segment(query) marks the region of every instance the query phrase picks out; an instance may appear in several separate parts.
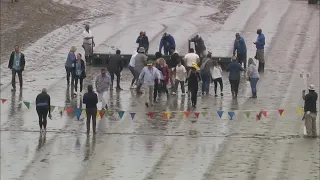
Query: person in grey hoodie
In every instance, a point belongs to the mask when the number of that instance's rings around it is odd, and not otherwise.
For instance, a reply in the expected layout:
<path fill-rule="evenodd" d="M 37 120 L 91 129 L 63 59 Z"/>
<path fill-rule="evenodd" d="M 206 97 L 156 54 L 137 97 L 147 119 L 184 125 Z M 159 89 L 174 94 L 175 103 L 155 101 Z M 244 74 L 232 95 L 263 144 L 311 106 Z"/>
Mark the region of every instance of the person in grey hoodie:
<path fill-rule="evenodd" d="M 76 57 L 75 53 L 77 49 L 75 46 L 72 46 L 68 54 L 67 59 L 65 63 L 65 67 L 67 75 L 67 83 L 69 86 L 70 82 L 70 75 L 71 77 L 71 85 L 74 85 L 74 78 L 73 67 L 75 60 L 76 62 Z"/>
<path fill-rule="evenodd" d="M 147 62 L 148 57 L 145 54 L 145 49 L 142 47 L 141 46 L 138 50 L 138 54 L 135 57 L 135 65 L 134 70 L 136 74 L 136 77 L 139 77 L 140 73 L 141 75 L 142 70 L 145 66 Z M 139 80 L 138 85 L 136 89 L 137 93 L 141 93 L 141 87 L 143 83 L 144 82 L 139 82 L 142 80 Z"/>
<path fill-rule="evenodd" d="M 233 56 L 232 61 L 227 67 L 227 72 L 229 72 L 229 81 L 231 85 L 231 90 L 233 98 L 237 98 L 239 85 L 240 81 L 240 72 L 245 70 L 242 68 L 241 64 L 236 61 L 238 60 L 234 57 Z"/>

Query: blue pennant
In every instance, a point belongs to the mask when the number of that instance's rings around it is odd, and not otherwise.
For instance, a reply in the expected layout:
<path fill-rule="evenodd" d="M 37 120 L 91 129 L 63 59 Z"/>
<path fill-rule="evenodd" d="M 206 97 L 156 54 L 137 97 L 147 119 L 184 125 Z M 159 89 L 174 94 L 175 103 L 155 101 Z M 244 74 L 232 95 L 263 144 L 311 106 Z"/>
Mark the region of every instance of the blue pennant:
<path fill-rule="evenodd" d="M 218 110 L 217 113 L 220 118 L 222 117 L 224 111 L 220 110 Z"/>
<path fill-rule="evenodd" d="M 76 115 L 78 120 L 79 120 L 82 112 L 82 109 L 78 108 L 76 110 Z"/>
<path fill-rule="evenodd" d="M 121 120 L 124 114 L 124 111 L 119 111 L 118 113 L 119 115 L 119 117 Z"/>
<path fill-rule="evenodd" d="M 231 112 L 228 112 L 229 116 L 230 116 L 230 120 L 233 120 L 233 118 L 235 114 L 232 110 Z"/>

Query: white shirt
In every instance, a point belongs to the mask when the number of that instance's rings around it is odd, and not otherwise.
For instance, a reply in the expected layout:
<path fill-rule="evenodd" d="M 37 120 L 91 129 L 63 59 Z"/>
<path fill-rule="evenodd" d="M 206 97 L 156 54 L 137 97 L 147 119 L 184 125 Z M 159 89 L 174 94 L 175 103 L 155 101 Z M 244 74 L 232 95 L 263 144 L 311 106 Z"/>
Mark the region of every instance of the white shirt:
<path fill-rule="evenodd" d="M 86 39 L 84 38 L 93 37 L 92 34 L 91 30 L 89 30 L 89 34 L 85 29 L 83 32 L 83 36 L 84 40 L 83 38 L 83 43 L 92 44 L 92 39 Z"/>
<path fill-rule="evenodd" d="M 185 55 L 184 59 L 187 67 L 192 67 L 192 63 L 196 63 L 197 65 L 197 59 L 199 59 L 199 56 L 195 53 L 189 53 Z"/>
<path fill-rule="evenodd" d="M 222 70 L 220 66 L 214 66 L 214 67 L 210 69 L 211 75 L 213 80 L 214 79 L 220 78 L 223 76 L 221 74 Z"/>
<path fill-rule="evenodd" d="M 186 77 L 186 72 L 187 72 L 185 67 L 182 65 L 179 66 L 178 64 L 176 67 L 176 78 L 174 79 L 181 81 L 185 81 Z"/>
<path fill-rule="evenodd" d="M 129 63 L 129 66 L 134 67 L 135 67 L 135 56 L 138 54 L 135 50 L 134 53 L 133 53 Z"/>
<path fill-rule="evenodd" d="M 160 79 L 161 77 L 157 68 L 153 67 L 150 70 L 148 67 L 144 67 L 142 70 L 142 71 L 139 76 L 140 81 L 141 80 L 143 79 L 143 83 L 147 85 L 154 85 L 155 83 L 155 79 Z"/>

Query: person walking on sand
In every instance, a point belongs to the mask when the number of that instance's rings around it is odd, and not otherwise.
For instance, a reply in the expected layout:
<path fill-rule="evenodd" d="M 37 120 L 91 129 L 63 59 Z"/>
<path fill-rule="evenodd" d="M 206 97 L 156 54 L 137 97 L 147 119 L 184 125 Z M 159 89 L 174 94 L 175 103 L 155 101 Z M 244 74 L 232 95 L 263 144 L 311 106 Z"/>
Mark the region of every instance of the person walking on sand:
<path fill-rule="evenodd" d="M 36 100 L 36 110 L 39 118 L 39 122 L 40 132 L 46 132 L 47 122 L 47 117 L 48 115 L 50 119 L 51 117 L 50 106 L 50 97 L 47 93 L 47 90 L 44 88 L 43 88 L 41 93 L 37 95 Z M 49 116 L 48 114 L 49 112 Z"/>
<path fill-rule="evenodd" d="M 110 76 L 106 74 L 106 69 L 102 68 L 104 69 L 101 69 L 101 74 L 97 76 L 95 81 L 96 91 L 97 91 L 99 100 L 102 102 L 102 106 L 104 109 L 108 109 L 107 100 L 107 92 L 111 86 L 112 84 Z"/>
<path fill-rule="evenodd" d="M 88 88 L 88 92 L 84 94 L 83 99 L 83 104 L 86 104 L 86 110 L 87 120 L 86 124 L 87 128 L 87 134 L 91 133 L 90 132 L 90 122 L 92 118 L 92 125 L 93 133 L 96 134 L 96 125 L 97 107 L 98 99 L 97 94 L 93 91 L 93 87 L 92 85 L 88 85 L 87 90 Z"/>
<path fill-rule="evenodd" d="M 182 94 L 180 95 L 184 96 L 185 94 L 185 83 L 184 85 L 187 76 L 187 72 L 185 67 L 182 65 L 181 60 L 182 59 L 178 60 L 178 62 L 177 66 L 176 66 L 174 71 L 175 73 L 175 81 L 174 86 L 175 84 L 172 94 L 175 95 L 178 93 L 178 87 L 180 83 L 180 85 Z"/>
<path fill-rule="evenodd" d="M 231 85 L 231 89 L 232 95 L 233 98 L 237 98 L 239 85 L 240 83 L 240 72 L 245 70 L 240 66 L 242 65 L 238 63 L 236 58 L 234 57 L 233 56 L 232 61 L 227 67 L 227 72 L 229 72 L 229 81 Z"/>
<path fill-rule="evenodd" d="M 145 87 L 145 94 L 147 97 L 147 99 L 145 103 L 146 107 L 149 107 L 149 105 L 153 106 L 153 97 L 155 80 L 158 79 L 158 84 L 160 84 L 160 80 L 161 78 L 159 72 L 156 67 L 153 66 L 152 62 L 148 62 L 146 67 L 143 68 L 140 75 L 139 74 L 139 78 L 140 82 L 142 79 Z"/>
<path fill-rule="evenodd" d="M 82 47 L 84 48 L 85 53 L 85 57 L 86 63 L 89 63 L 90 65 L 92 56 L 93 51 L 93 47 L 95 47 L 94 36 L 93 36 L 89 25 L 85 25 L 85 30 L 83 32 L 83 43 Z"/>
<path fill-rule="evenodd" d="M 257 32 L 258 36 L 256 42 L 253 43 L 256 45 L 256 53 L 255 60 L 256 58 L 259 62 L 258 69 L 259 72 L 264 72 L 265 61 L 264 56 L 265 37 L 264 34 L 263 34 L 261 29 L 258 29 Z"/>
<path fill-rule="evenodd" d="M 141 31 L 139 36 L 136 41 L 136 43 L 140 44 L 139 45 L 137 50 L 141 47 L 143 47 L 145 50 L 145 52 L 147 55 L 149 47 L 149 43 L 148 36 L 146 36 L 146 32 L 145 31 Z"/>
<path fill-rule="evenodd" d="M 192 67 L 187 79 L 189 92 L 191 92 L 191 99 L 192 107 L 195 108 L 196 108 L 197 102 L 198 84 L 201 80 L 201 78 L 199 72 L 198 73 L 195 65 Z"/>
<path fill-rule="evenodd" d="M 200 74 L 202 81 L 202 95 L 204 95 L 204 93 L 209 94 L 210 85 L 211 77 L 210 70 L 213 66 L 213 63 L 212 56 L 211 52 L 209 52 L 204 60 L 204 61 L 200 67 Z"/>
<path fill-rule="evenodd" d="M 135 57 L 135 65 L 134 69 L 137 77 L 141 74 L 142 70 L 145 66 L 147 62 L 148 57 L 145 54 L 145 49 L 142 47 L 140 47 L 138 51 L 138 53 Z M 138 81 L 138 84 L 136 89 L 137 93 L 142 93 L 141 91 L 141 87 L 143 83 L 144 82 Z"/>
<path fill-rule="evenodd" d="M 85 67 L 85 63 L 82 59 L 82 56 L 79 52 L 77 55 L 77 58 L 75 62 L 74 61 L 73 73 L 75 77 L 75 87 L 74 85 L 75 90 L 74 95 L 77 95 L 77 90 L 78 82 L 80 82 L 80 94 L 82 93 L 83 85 L 83 81 L 86 77 Z"/>
<path fill-rule="evenodd" d="M 169 81 L 169 70 L 168 65 L 167 65 L 165 60 L 163 58 L 159 58 L 159 60 L 157 64 L 156 63 L 156 67 L 161 73 L 163 78 L 160 81 L 159 89 L 159 93 L 165 92 L 167 96 L 168 99 L 169 97 L 169 93 L 167 87 L 167 85 Z"/>
<path fill-rule="evenodd" d="M 14 48 L 15 49 L 14 52 L 11 53 L 9 62 L 8 67 L 8 68 L 12 70 L 12 87 L 13 87 L 12 91 L 15 91 L 16 89 L 16 74 L 18 74 L 20 87 L 20 90 L 22 90 L 23 84 L 22 72 L 24 71 L 25 65 L 25 56 L 24 54 L 20 52 L 20 49 L 18 45 L 15 45 Z"/>
<path fill-rule="evenodd" d="M 134 70 L 135 64 L 135 56 L 139 53 L 136 51 L 134 51 L 129 62 L 129 63 L 128 67 L 130 71 L 133 76 L 131 83 L 130 89 L 133 89 L 134 87 L 135 81 L 136 83 L 138 78 Z"/>
<path fill-rule="evenodd" d="M 116 50 L 116 54 L 115 55 L 111 55 L 110 59 L 108 63 L 108 70 L 110 74 L 111 78 L 112 85 L 111 86 L 111 90 L 113 90 L 113 86 L 114 78 L 115 74 L 117 77 L 117 84 L 116 88 L 118 91 L 123 89 L 120 86 L 121 70 L 122 72 L 124 64 L 123 60 L 124 61 L 120 54 L 121 54 L 121 52 L 120 50 Z"/>
<path fill-rule="evenodd" d="M 189 53 L 184 56 L 184 62 L 183 64 L 185 65 L 187 72 L 188 75 L 192 67 L 193 62 L 194 63 L 198 65 L 200 64 L 200 60 L 199 55 L 195 53 L 193 48 L 190 48 Z"/>
<path fill-rule="evenodd" d="M 247 51 L 246 44 L 243 38 L 244 37 L 241 37 L 239 33 L 236 33 L 236 38 L 234 42 L 233 56 L 235 56 L 237 52 L 237 56 L 238 62 L 242 65 L 243 63 L 243 68 L 246 69 L 247 67 Z"/>
<path fill-rule="evenodd" d="M 318 95 L 315 91 L 315 86 L 312 84 L 310 84 L 309 87 L 309 93 L 307 94 L 305 94 L 305 90 L 302 91 L 302 97 L 305 102 L 304 105 L 304 110 L 305 114 L 304 115 L 305 125 L 307 133 L 307 137 L 312 137 L 316 138 L 317 136 L 316 122 L 317 112 L 317 103 Z"/>
<path fill-rule="evenodd" d="M 217 92 L 218 82 L 220 86 L 220 90 L 221 94 L 219 95 L 223 96 L 223 88 L 222 73 L 221 75 L 222 71 L 222 70 L 220 66 L 217 61 L 213 61 L 213 67 L 210 69 L 211 75 L 212 80 L 210 81 L 214 83 L 214 87 L 215 97 L 218 97 Z"/>
<path fill-rule="evenodd" d="M 74 63 L 76 60 L 75 50 L 76 52 L 77 48 L 74 46 L 72 46 L 68 54 L 67 59 L 65 63 L 65 67 L 67 76 L 67 85 L 69 85 L 70 83 L 70 77 L 71 75 L 71 85 L 74 85 L 74 76 L 73 69 Z"/>
<path fill-rule="evenodd" d="M 252 93 L 252 98 L 257 98 L 257 83 L 260 77 L 258 70 L 258 69 L 252 58 L 249 58 L 248 65 L 248 69 L 247 73 L 248 79 L 250 82 Z"/>

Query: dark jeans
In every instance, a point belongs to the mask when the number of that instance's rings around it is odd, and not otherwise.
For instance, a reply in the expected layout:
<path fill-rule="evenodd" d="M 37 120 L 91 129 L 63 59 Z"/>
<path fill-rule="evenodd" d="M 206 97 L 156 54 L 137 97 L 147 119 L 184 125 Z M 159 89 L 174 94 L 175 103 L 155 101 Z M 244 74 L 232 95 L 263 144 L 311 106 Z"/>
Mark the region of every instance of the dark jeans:
<path fill-rule="evenodd" d="M 211 78 L 210 76 L 210 72 L 205 72 L 201 71 L 200 75 L 201 73 L 202 85 L 202 93 L 207 92 L 205 93 L 209 93 L 210 82 Z"/>
<path fill-rule="evenodd" d="M 216 95 L 217 93 L 217 88 L 219 82 L 221 93 L 223 92 L 223 85 L 222 78 L 217 78 L 213 80 L 214 84 L 214 91 Z"/>
<path fill-rule="evenodd" d="M 12 86 L 14 90 L 16 87 L 16 82 L 15 77 L 16 79 L 16 74 L 18 74 L 20 87 L 21 89 L 23 84 L 22 74 L 22 70 L 18 70 L 12 69 Z"/>
<path fill-rule="evenodd" d="M 131 73 L 132 73 L 133 77 L 132 81 L 131 82 L 131 86 L 133 86 L 133 85 L 137 79 L 136 74 L 133 67 L 129 66 L 128 66 Z"/>
<path fill-rule="evenodd" d="M 191 101 L 193 105 L 196 105 L 197 103 L 197 99 L 198 87 L 194 88 L 192 88 L 190 89 L 191 95 Z"/>
<path fill-rule="evenodd" d="M 256 95 L 257 90 L 256 85 L 257 87 L 257 83 L 259 79 L 260 78 L 250 78 L 250 83 L 253 96 L 254 95 Z"/>
<path fill-rule="evenodd" d="M 164 49 L 164 55 L 172 55 L 174 53 L 170 51 L 171 50 Z"/>
<path fill-rule="evenodd" d="M 154 100 L 155 102 L 158 95 L 159 94 L 163 92 L 164 92 L 168 95 L 169 93 L 164 80 L 161 80 L 159 85 L 158 83 L 158 80 L 155 80 L 154 91 Z"/>
<path fill-rule="evenodd" d="M 39 126 L 41 130 L 43 126 L 44 129 L 46 129 L 47 123 L 47 117 L 49 110 L 50 109 L 46 106 L 37 106 L 36 109 L 39 119 Z"/>
<path fill-rule="evenodd" d="M 258 72 L 264 72 L 265 63 L 263 63 L 259 62 L 258 68 Z"/>
<path fill-rule="evenodd" d="M 117 83 L 117 88 L 120 88 L 120 72 L 119 71 L 117 72 L 110 72 L 111 80 L 112 84 L 112 88 L 113 86 L 114 77 L 116 74 L 117 78 L 117 81 L 116 79 Z"/>
<path fill-rule="evenodd" d="M 70 84 L 70 76 L 71 78 L 71 84 L 74 84 L 74 78 L 73 71 L 72 67 L 65 67 L 67 75 L 67 84 Z"/>
<path fill-rule="evenodd" d="M 184 83 L 186 83 L 184 81 L 180 81 L 176 79 L 175 81 L 174 88 L 174 92 L 176 92 L 177 94 L 179 83 L 181 88 L 182 93 L 185 93 L 185 87 Z"/>
<path fill-rule="evenodd" d="M 77 93 L 77 89 L 78 81 L 80 81 L 80 92 L 82 92 L 83 86 L 83 78 L 79 77 L 80 76 L 75 76 L 75 90 Z"/>
<path fill-rule="evenodd" d="M 87 128 L 87 133 L 91 132 L 90 131 L 90 122 L 92 118 L 92 127 L 94 134 L 96 131 L 96 120 L 97 112 L 97 108 L 88 108 L 87 110 L 86 108 L 87 120 L 86 124 Z"/>
<path fill-rule="evenodd" d="M 238 92 L 238 91 L 240 80 L 233 80 L 229 79 L 229 81 L 231 85 L 231 91 L 233 95 L 237 96 Z"/>
<path fill-rule="evenodd" d="M 241 65 L 244 64 L 244 66 L 243 66 L 246 70 L 247 64 L 247 55 L 245 54 L 237 54 L 237 57 L 238 61 Z"/>

